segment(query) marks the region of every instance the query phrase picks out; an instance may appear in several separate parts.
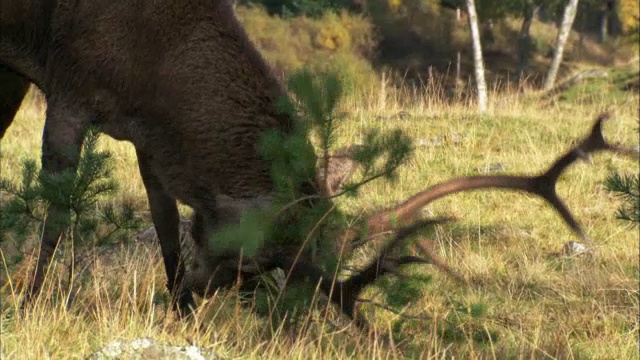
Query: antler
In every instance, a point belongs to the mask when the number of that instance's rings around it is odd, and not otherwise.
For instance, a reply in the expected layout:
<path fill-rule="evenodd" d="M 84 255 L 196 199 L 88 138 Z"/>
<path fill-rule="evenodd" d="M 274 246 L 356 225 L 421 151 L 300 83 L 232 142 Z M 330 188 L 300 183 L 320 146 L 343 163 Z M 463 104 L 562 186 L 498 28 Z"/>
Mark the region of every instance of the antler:
<path fill-rule="evenodd" d="M 553 163 L 545 173 L 535 176 L 476 176 L 457 178 L 434 186 L 413 196 L 398 206 L 373 215 L 367 222 L 368 234 L 387 231 L 399 226 L 394 237 L 370 264 L 348 279 L 332 283 L 332 279 L 316 266 L 304 259 L 299 259 L 289 256 L 277 256 L 276 265 L 289 273 L 289 279 L 295 281 L 307 278 L 320 282 L 320 288 L 348 317 L 355 318 L 355 304 L 361 291 L 382 276 L 393 271 L 392 267 L 413 263 L 424 263 L 429 261 L 417 257 L 409 256 L 398 258 L 391 265 L 387 255 L 390 250 L 396 247 L 407 237 L 426 226 L 447 222 L 452 219 L 423 220 L 410 225 L 405 225 L 416 217 L 420 209 L 432 202 L 447 195 L 463 191 L 493 188 L 523 191 L 539 196 L 551 204 L 574 232 L 588 244 L 590 240 L 565 204 L 556 193 L 556 184 L 559 177 L 570 165 L 578 159 L 590 160 L 589 155 L 601 151 L 608 151 L 638 158 L 638 152 L 622 146 L 611 144 L 605 140 L 602 131 L 602 123 L 610 117 L 605 113 L 599 116 L 592 128 L 590 134 L 568 152 Z M 354 234 L 353 229 L 349 234 Z"/>
<path fill-rule="evenodd" d="M 552 205 L 571 229 L 589 245 L 590 240 L 565 204 L 556 193 L 556 184 L 559 177 L 569 165 L 578 159 L 590 160 L 589 155 L 600 151 L 610 151 L 623 155 L 638 157 L 638 152 L 628 148 L 608 143 L 602 133 L 602 123 L 610 117 L 605 113 L 600 115 L 593 126 L 589 135 L 552 165 L 546 172 L 537 176 L 509 176 L 505 175 L 487 176 L 472 176 L 453 179 L 436 185 L 411 197 L 396 207 L 382 211 L 372 216 L 367 223 L 367 234 L 373 234 L 390 230 L 395 226 L 405 224 L 413 220 L 421 209 L 433 201 L 448 195 L 463 191 L 493 188 L 523 191 L 539 196 Z"/>
<path fill-rule="evenodd" d="M 346 280 L 337 281 L 306 258 L 297 256 L 300 250 L 298 246 L 282 247 L 272 247 L 264 251 L 255 261 L 261 265 L 262 271 L 267 271 L 277 267 L 288 273 L 287 280 L 297 282 L 307 279 L 320 282 L 320 288 L 348 317 L 355 318 L 355 305 L 362 290 L 385 274 L 393 272 L 394 267 L 406 264 L 431 262 L 418 257 L 406 256 L 391 260 L 387 256 L 389 251 L 403 242 L 406 238 L 427 226 L 449 222 L 451 218 L 418 221 L 410 224 L 417 216 L 422 208 L 432 202 L 447 195 L 463 191 L 494 188 L 522 191 L 536 195 L 544 199 L 553 206 L 570 228 L 587 243 L 591 242 L 565 204 L 556 193 L 556 184 L 559 177 L 570 165 L 578 159 L 590 160 L 589 155 L 603 150 L 638 158 L 638 151 L 607 142 L 602 133 L 602 123 L 610 117 L 605 113 L 598 117 L 588 136 L 550 166 L 543 174 L 535 176 L 474 176 L 458 178 L 438 184 L 411 197 L 396 207 L 382 211 L 372 216 L 366 223 L 367 235 L 396 229 L 394 238 L 384 246 L 377 257 L 365 267 Z M 359 240 L 356 230 L 351 229 L 342 239 L 352 239 Z M 364 324 L 361 319 L 357 319 L 360 325 Z M 226 268 L 234 264 L 230 264 L 221 267 Z"/>

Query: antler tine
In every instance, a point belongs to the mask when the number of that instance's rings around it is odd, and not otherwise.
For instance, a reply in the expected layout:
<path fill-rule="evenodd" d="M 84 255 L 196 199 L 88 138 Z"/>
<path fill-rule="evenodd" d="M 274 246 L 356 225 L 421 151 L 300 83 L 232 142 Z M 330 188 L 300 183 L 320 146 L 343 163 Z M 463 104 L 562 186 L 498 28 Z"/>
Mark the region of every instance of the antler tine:
<path fill-rule="evenodd" d="M 592 127 L 591 132 L 576 146 L 571 149 L 563 156 L 554 162 L 544 174 L 534 178 L 535 185 L 532 192 L 547 200 L 557 211 L 570 228 L 588 245 L 591 245 L 591 241 L 563 201 L 558 197 L 555 189 L 559 176 L 565 171 L 567 167 L 580 158 L 590 161 L 590 154 L 602 151 L 609 151 L 623 155 L 633 156 L 634 151 L 624 147 L 607 142 L 603 135 L 602 128 L 603 123 L 610 118 L 609 113 L 605 112 L 600 115 Z"/>
<path fill-rule="evenodd" d="M 356 274 L 352 276 L 348 279 L 337 283 L 332 293 L 331 300 L 340 306 L 344 313 L 353 319 L 356 300 L 363 289 L 367 286 L 373 283 L 379 278 L 393 270 L 384 264 L 389 251 L 399 245 L 408 237 L 420 230 L 426 227 L 449 222 L 453 218 L 439 218 L 420 221 L 408 226 L 403 227 L 399 229 L 393 239 L 386 244 L 375 259 L 371 263 Z M 402 257 L 398 264 L 425 263 L 424 259 L 416 257 Z"/>
<path fill-rule="evenodd" d="M 602 113 L 597 119 L 592 128 L 590 133 L 582 141 L 554 163 L 545 174 L 547 176 L 555 181 L 568 166 L 576 160 L 580 158 L 590 161 L 589 154 L 601 151 L 609 151 L 623 155 L 632 156 L 637 153 L 630 149 L 617 145 L 612 144 L 606 141 L 603 134 L 602 129 L 603 122 L 610 118 L 609 113 Z"/>
<path fill-rule="evenodd" d="M 374 234 L 393 229 L 394 225 L 402 225 L 411 222 L 421 208 L 442 197 L 462 191 L 495 188 L 523 191 L 536 195 L 546 200 L 560 215 L 567 224 L 585 243 L 590 244 L 590 240 L 565 204 L 556 194 L 556 182 L 563 171 L 570 165 L 579 158 L 588 159 L 590 154 L 600 151 L 609 151 L 638 158 L 638 152 L 622 146 L 612 144 L 606 141 L 602 133 L 602 123 L 609 118 L 609 113 L 603 113 L 598 118 L 592 128 L 590 134 L 563 156 L 554 162 L 543 175 L 533 176 L 500 175 L 490 176 L 473 176 L 454 179 L 436 185 L 411 197 L 395 208 L 385 210 L 373 215 L 367 223 L 367 234 Z"/>
<path fill-rule="evenodd" d="M 634 149 L 624 146 L 620 144 L 614 144 L 607 142 L 602 133 L 602 123 L 610 118 L 609 113 L 602 113 L 599 117 L 593 127 L 590 135 L 585 141 L 586 144 L 591 138 L 595 139 L 591 141 L 598 143 L 603 148 L 600 150 L 605 150 L 609 151 L 638 160 L 640 160 L 640 149 Z"/>
<path fill-rule="evenodd" d="M 291 256 L 279 256 L 275 261 L 277 266 L 281 268 L 287 273 L 291 274 L 290 280 L 294 282 L 309 279 L 316 282 L 320 282 L 320 289 L 328 296 L 333 303 L 339 306 L 343 313 L 353 319 L 355 314 L 355 306 L 358 296 L 365 287 L 373 283 L 379 278 L 394 270 L 383 265 L 387 255 L 390 250 L 396 247 L 409 236 L 426 227 L 451 221 L 452 218 L 438 218 L 440 219 L 423 220 L 411 225 L 399 229 L 393 239 L 386 244 L 377 257 L 366 267 L 346 280 L 338 281 L 332 286 L 333 277 L 326 274 L 317 266 L 303 259 L 295 259 Z M 416 263 L 425 263 L 425 260 L 417 257 L 403 257 L 398 260 L 396 265 Z"/>

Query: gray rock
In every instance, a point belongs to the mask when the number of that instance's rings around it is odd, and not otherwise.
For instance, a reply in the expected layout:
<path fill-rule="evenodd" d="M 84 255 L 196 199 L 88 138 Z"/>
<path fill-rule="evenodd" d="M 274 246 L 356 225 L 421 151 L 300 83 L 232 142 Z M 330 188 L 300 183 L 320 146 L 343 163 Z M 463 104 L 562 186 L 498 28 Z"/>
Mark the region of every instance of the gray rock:
<path fill-rule="evenodd" d="M 568 241 L 570 242 L 565 243 L 563 247 L 563 254 L 566 256 L 573 256 L 583 254 L 585 253 L 589 250 L 585 244 L 580 243 L 573 241 Z"/>
<path fill-rule="evenodd" d="M 452 145 L 456 146 L 460 145 L 464 142 L 467 137 L 467 134 L 460 133 L 453 131 L 438 136 L 426 138 L 422 138 L 418 139 L 415 143 L 417 147 L 439 146 L 446 145 Z"/>
<path fill-rule="evenodd" d="M 384 121 L 387 120 L 407 120 L 413 118 L 412 114 L 405 110 L 403 110 L 391 115 L 384 114 L 380 114 L 375 117 L 377 121 L 378 120 Z"/>
<path fill-rule="evenodd" d="M 89 356 L 88 360 L 104 360 L 125 359 L 130 360 L 145 359 L 164 360 L 162 359 L 191 360 L 201 360 L 222 359 L 212 351 L 195 346 L 180 346 L 157 342 L 150 338 L 139 338 L 131 341 L 117 340 L 112 341 L 103 348 Z"/>
<path fill-rule="evenodd" d="M 420 147 L 435 146 L 442 145 L 444 142 L 444 136 L 439 136 L 437 137 L 421 138 L 416 141 L 416 146 Z"/>
<path fill-rule="evenodd" d="M 466 138 L 466 134 L 459 133 L 455 131 L 451 131 L 446 135 L 445 136 L 447 141 L 452 144 L 455 145 L 460 145 Z"/>
<path fill-rule="evenodd" d="M 501 172 L 506 170 L 506 165 L 502 163 L 490 163 L 481 168 L 476 168 L 476 171 L 486 174 L 490 173 Z"/>

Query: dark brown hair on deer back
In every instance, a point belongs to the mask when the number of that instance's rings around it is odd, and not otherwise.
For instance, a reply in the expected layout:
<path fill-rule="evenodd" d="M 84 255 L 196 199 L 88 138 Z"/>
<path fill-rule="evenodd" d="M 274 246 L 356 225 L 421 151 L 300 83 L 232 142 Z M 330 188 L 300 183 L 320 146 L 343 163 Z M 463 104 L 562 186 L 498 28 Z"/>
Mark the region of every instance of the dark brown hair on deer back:
<path fill-rule="evenodd" d="M 116 7 L 115 12 L 129 14 L 114 18 L 99 11 L 100 5 L 88 4 L 84 14 L 80 11 L 75 17 L 93 19 L 77 31 L 81 34 L 65 53 L 78 54 L 77 62 L 87 77 L 96 82 L 94 87 L 105 90 L 117 103 L 117 107 L 123 115 L 138 118 L 141 125 L 125 135 L 139 151 L 150 156 L 151 166 L 167 190 L 189 205 L 198 206 L 192 198 L 219 192 L 235 197 L 249 197 L 269 193 L 271 186 L 267 163 L 255 152 L 258 138 L 265 129 L 277 127 L 286 130 L 291 125 L 288 117 L 275 114 L 274 103 L 284 91 L 237 21 L 227 1 L 165 1 L 168 6 L 158 6 L 156 2 L 126 2 L 138 4 L 119 9 L 117 1 L 102 6 Z M 109 119 L 117 129 L 122 120 L 116 116 Z M 109 109 L 115 108 L 108 100 Z"/>
<path fill-rule="evenodd" d="M 79 149 L 83 132 L 93 122 L 104 132 L 118 139 L 131 141 L 135 146 L 170 281 L 181 282 L 183 269 L 178 264 L 177 213 L 175 198 L 189 205 L 214 226 L 217 208 L 216 197 L 221 194 L 236 198 L 253 198 L 269 194 L 272 188 L 268 162 L 262 159 L 256 150 L 260 137 L 266 129 L 278 128 L 286 133 L 292 126 L 291 117 L 277 113 L 275 103 L 285 92 L 237 20 L 229 1 L 193 0 L 139 1 L 135 0 L 53 1 L 2 0 L 0 7 L 0 64 L 6 65 L 5 74 L 23 85 L 26 78 L 39 86 L 47 96 L 48 106 L 43 147 L 43 171 L 54 172 L 77 167 L 77 157 L 69 156 L 65 148 Z M 55 247 L 61 229 L 46 225 L 41 258 L 31 294 L 38 292 L 46 261 Z M 3 128 L 7 128 L 25 91 L 16 87 L 9 92 L 16 95 L 0 108 Z"/>

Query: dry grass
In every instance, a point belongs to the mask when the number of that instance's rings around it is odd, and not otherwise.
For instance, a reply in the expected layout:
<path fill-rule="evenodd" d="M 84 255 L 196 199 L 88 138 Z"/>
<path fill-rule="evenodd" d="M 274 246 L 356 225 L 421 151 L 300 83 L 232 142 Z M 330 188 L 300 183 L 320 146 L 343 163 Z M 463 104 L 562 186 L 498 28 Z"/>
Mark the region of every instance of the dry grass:
<path fill-rule="evenodd" d="M 477 192 L 456 195 L 436 202 L 429 209 L 436 215 L 455 215 L 460 221 L 437 229 L 432 239 L 434 251 L 472 282 L 465 288 L 427 265 L 423 270 L 434 277 L 420 301 L 404 311 L 413 314 L 429 314 L 433 319 L 404 327 L 393 341 L 384 336 L 397 315 L 378 309 L 372 318 L 377 332 L 361 333 L 352 325 L 342 326 L 320 320 L 312 322 L 309 332 L 296 337 L 284 332 L 272 337 L 265 332 L 268 322 L 240 306 L 234 293 L 221 293 L 202 304 L 195 319 L 182 323 L 166 310 L 165 275 L 157 247 L 124 248 L 117 263 L 98 262 L 92 277 L 83 283 L 71 308 L 66 310 L 59 299 L 51 306 L 39 306 L 22 317 L 16 311 L 21 295 L 8 285 L 2 291 L 0 357 L 14 359 L 83 358 L 113 339 L 147 336 L 180 344 L 192 343 L 213 349 L 223 357 L 312 359 L 339 358 L 498 358 L 623 359 L 638 358 L 638 233 L 613 219 L 618 200 L 603 189 L 602 181 L 610 170 L 637 171 L 637 164 L 609 154 L 596 156 L 592 165 L 577 163 L 561 179 L 558 190 L 597 244 L 598 258 L 555 256 L 567 240 L 577 240 L 554 212 L 540 200 L 518 194 L 502 192 Z M 490 163 L 503 163 L 508 173 L 535 173 L 542 170 L 588 130 L 596 114 L 606 106 L 615 109 L 615 118 L 604 128 L 607 138 L 637 146 L 638 97 L 633 95 L 616 103 L 592 101 L 583 104 L 543 103 L 534 96 L 520 97 L 513 93 L 493 94 L 489 113 L 478 117 L 470 104 L 447 105 L 429 92 L 419 93 L 407 104 L 413 93 L 374 90 L 368 100 L 343 104 L 351 116 L 341 129 L 340 145 L 358 141 L 366 128 L 377 127 L 384 131 L 400 127 L 418 141 L 456 132 L 465 135 L 458 144 L 445 135 L 441 143 L 418 147 L 412 161 L 401 170 L 398 184 L 375 183 L 363 189 L 361 200 L 341 200 L 339 205 L 354 214 L 392 204 L 441 180 L 474 173 Z M 21 160 L 27 157 L 38 157 L 43 123 L 42 111 L 27 100 L 3 141 L 0 167 L 3 177 L 16 178 Z M 451 312 L 455 304 L 482 302 L 488 306 L 488 313 L 478 325 L 499 335 L 494 341 L 482 344 L 473 341 L 471 333 L 455 342 L 438 335 L 437 328 Z M 134 199 L 141 212 L 147 212 L 144 191 L 131 145 L 104 137 L 100 143 L 116 155 L 115 175 L 122 187 L 118 196 Z M 55 277 L 49 278 L 42 298 L 54 298 L 60 282 Z M 394 114 L 403 109 L 412 116 L 405 120 L 376 120 L 378 114 Z"/>

